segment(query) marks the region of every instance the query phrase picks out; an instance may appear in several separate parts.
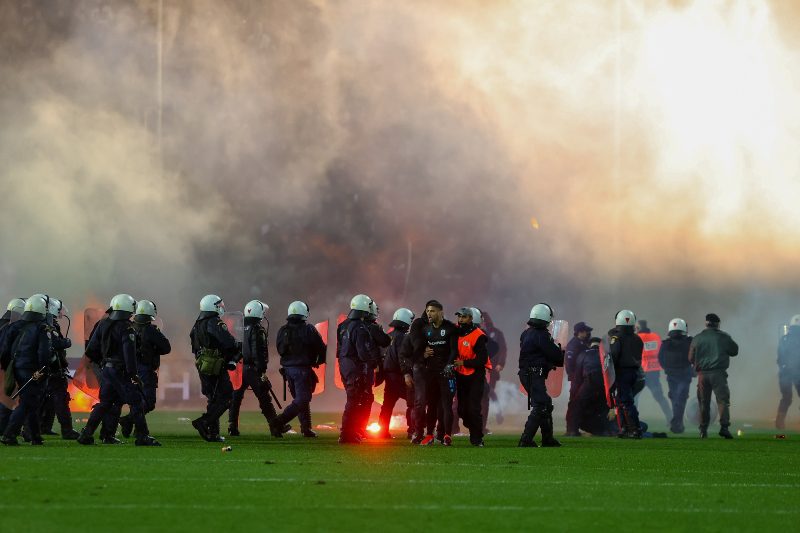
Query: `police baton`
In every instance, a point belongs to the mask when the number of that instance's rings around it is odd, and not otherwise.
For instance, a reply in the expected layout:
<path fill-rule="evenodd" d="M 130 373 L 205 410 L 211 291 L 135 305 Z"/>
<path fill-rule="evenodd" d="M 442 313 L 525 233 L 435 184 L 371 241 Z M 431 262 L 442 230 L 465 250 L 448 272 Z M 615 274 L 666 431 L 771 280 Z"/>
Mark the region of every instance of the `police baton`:
<path fill-rule="evenodd" d="M 37 380 L 33 376 L 24 384 L 10 397 L 12 400 L 17 398 L 32 382 Z M 43 374 L 47 367 L 43 366 L 41 369 L 33 374 L 41 374 L 40 378 L 43 377 Z"/>
<path fill-rule="evenodd" d="M 261 379 L 267 386 L 269 392 L 272 397 L 275 401 L 277 405 L 278 409 L 283 409 L 279 401 L 277 396 L 274 391 L 271 383 L 269 379 L 264 374 Z M 285 380 L 284 383 L 285 386 Z M 285 402 L 285 397 L 284 400 Z"/>

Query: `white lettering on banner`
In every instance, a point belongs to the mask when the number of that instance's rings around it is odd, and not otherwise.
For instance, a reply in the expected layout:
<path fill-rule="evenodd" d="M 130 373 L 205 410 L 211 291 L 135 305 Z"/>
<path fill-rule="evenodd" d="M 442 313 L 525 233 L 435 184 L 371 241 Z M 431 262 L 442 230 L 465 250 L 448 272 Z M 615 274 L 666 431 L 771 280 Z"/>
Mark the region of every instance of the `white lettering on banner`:
<path fill-rule="evenodd" d="M 645 343 L 644 344 L 644 349 L 647 351 L 653 351 L 657 349 L 658 349 L 658 342 L 656 341 L 649 341 Z"/>

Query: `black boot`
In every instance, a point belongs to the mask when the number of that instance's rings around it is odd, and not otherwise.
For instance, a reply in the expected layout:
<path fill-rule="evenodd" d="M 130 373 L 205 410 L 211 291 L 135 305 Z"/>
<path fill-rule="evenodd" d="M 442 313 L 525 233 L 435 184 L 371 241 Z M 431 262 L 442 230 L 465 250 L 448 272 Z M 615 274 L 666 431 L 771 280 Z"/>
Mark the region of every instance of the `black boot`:
<path fill-rule="evenodd" d="M 79 438 L 80 434 L 72 428 L 62 428 L 61 436 L 63 440 L 75 440 Z"/>
<path fill-rule="evenodd" d="M 151 436 L 147 435 L 143 435 L 145 436 L 140 436 L 136 438 L 135 442 L 135 446 L 152 446 L 156 447 L 161 446 L 160 442 Z"/>
<path fill-rule="evenodd" d="M 75 440 L 80 444 L 83 445 L 93 445 L 94 443 L 93 431 L 89 431 L 89 430 L 86 426 L 80 433 L 79 437 Z"/>
<path fill-rule="evenodd" d="M 208 441 L 208 426 L 204 417 L 204 415 L 192 421 L 192 426 L 197 430 L 199 434 L 204 440 Z"/>
<path fill-rule="evenodd" d="M 303 437 L 310 438 L 317 438 L 317 433 L 312 430 L 310 404 L 305 406 L 298 417 L 300 419 L 301 427 L 301 433 Z"/>
<path fill-rule="evenodd" d="M 553 435 L 554 428 L 552 416 L 552 407 L 550 407 L 547 414 L 543 419 L 541 424 L 542 440 L 542 447 L 560 447 L 561 444 Z"/>
<path fill-rule="evenodd" d="M 523 433 L 520 438 L 518 445 L 518 447 L 538 447 L 538 446 L 533 439 L 533 437 L 524 433 Z"/>
<path fill-rule="evenodd" d="M 719 435 L 722 437 L 726 439 L 732 439 L 734 438 L 732 434 L 730 432 L 727 426 L 725 426 L 720 428 Z"/>
<path fill-rule="evenodd" d="M 237 437 L 240 436 L 240 433 L 237 425 L 229 424 L 228 431 L 228 435 L 233 437 Z"/>

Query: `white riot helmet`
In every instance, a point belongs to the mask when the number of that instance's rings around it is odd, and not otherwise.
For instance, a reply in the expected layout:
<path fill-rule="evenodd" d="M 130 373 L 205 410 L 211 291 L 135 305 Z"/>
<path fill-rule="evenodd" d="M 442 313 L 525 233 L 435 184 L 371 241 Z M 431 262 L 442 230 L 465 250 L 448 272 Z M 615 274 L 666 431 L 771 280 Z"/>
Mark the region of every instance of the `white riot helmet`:
<path fill-rule="evenodd" d="M 368 295 L 360 294 L 353 297 L 350 304 L 351 310 L 355 310 L 362 311 L 367 313 L 371 312 L 373 301 Z"/>
<path fill-rule="evenodd" d="M 306 303 L 299 301 L 294 301 L 289 305 L 287 313 L 288 316 L 293 316 L 293 315 L 302 317 L 305 321 L 309 315 L 309 309 Z"/>
<path fill-rule="evenodd" d="M 636 322 L 636 316 L 633 311 L 627 310 L 621 310 L 616 314 L 615 321 L 616 326 L 634 326 Z"/>
<path fill-rule="evenodd" d="M 24 308 L 24 312 L 32 312 L 40 314 L 44 317 L 46 314 L 48 309 L 46 298 L 45 296 L 37 294 L 32 296 L 26 300 Z"/>
<path fill-rule="evenodd" d="M 532 307 L 529 318 L 543 321 L 549 323 L 553 320 L 554 316 L 553 310 L 548 304 L 544 303 L 538 303 Z"/>
<path fill-rule="evenodd" d="M 221 297 L 216 295 L 210 294 L 203 297 L 200 302 L 200 312 L 216 312 L 220 317 L 224 315 L 225 311 L 225 305 Z"/>
<path fill-rule="evenodd" d="M 58 299 L 54 298 L 50 298 L 48 304 L 48 314 L 52 315 L 57 318 L 62 317 L 63 303 Z"/>
<path fill-rule="evenodd" d="M 481 311 L 477 308 L 476 307 L 472 307 L 472 315 L 473 323 L 476 327 L 477 326 L 481 325 L 482 321 L 482 315 Z"/>
<path fill-rule="evenodd" d="M 14 313 L 20 314 L 24 311 L 26 300 L 22 298 L 15 298 L 10 300 L 7 306 L 7 311 L 10 311 Z"/>
<path fill-rule="evenodd" d="M 392 321 L 399 321 L 409 325 L 410 326 L 413 321 L 415 317 L 414 313 L 409 309 L 405 308 L 401 308 L 394 312 Z"/>
<path fill-rule="evenodd" d="M 147 300 L 141 300 L 137 303 L 135 314 L 138 315 L 145 315 L 151 317 L 151 319 L 155 319 L 157 315 L 157 308 L 153 301 Z"/>
<path fill-rule="evenodd" d="M 680 331 L 684 333 L 688 332 L 687 324 L 684 319 L 678 318 L 673 318 L 669 323 L 668 328 L 668 332 L 676 331 Z"/>
<path fill-rule="evenodd" d="M 259 300 L 253 300 L 248 302 L 244 310 L 244 317 L 252 317 L 262 319 L 264 318 L 266 312 L 269 308 L 269 306 Z"/>
<path fill-rule="evenodd" d="M 800 326 L 800 314 L 796 315 L 794 315 L 791 319 L 789 325 L 792 326 Z"/>
<path fill-rule="evenodd" d="M 110 306 L 112 311 L 109 317 L 113 320 L 127 319 L 136 312 L 136 301 L 130 294 L 118 294 L 111 299 Z"/>

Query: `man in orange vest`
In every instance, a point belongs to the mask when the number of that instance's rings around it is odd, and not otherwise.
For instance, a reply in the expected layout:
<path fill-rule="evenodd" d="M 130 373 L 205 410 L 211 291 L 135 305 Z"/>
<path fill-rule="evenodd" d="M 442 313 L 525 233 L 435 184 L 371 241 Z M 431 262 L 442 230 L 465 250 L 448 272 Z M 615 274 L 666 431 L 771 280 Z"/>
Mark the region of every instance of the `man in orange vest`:
<path fill-rule="evenodd" d="M 483 447 L 483 421 L 481 413 L 481 403 L 486 382 L 485 370 L 488 362 L 487 337 L 485 333 L 473 323 L 476 310 L 469 307 L 462 307 L 456 312 L 459 327 L 458 334 L 458 354 L 454 364 L 456 375 L 456 387 L 458 402 L 458 415 L 469 430 L 470 442 L 473 446 Z"/>
<path fill-rule="evenodd" d="M 668 424 L 669 424 L 672 418 L 672 412 L 670 404 L 664 395 L 660 379 L 661 372 L 661 367 L 658 360 L 658 355 L 661 344 L 660 336 L 650 330 L 646 320 L 637 320 L 635 327 L 635 331 L 642 340 L 644 345 L 642 356 L 642 368 L 645 374 L 645 385 L 649 390 L 660 407 Z"/>

